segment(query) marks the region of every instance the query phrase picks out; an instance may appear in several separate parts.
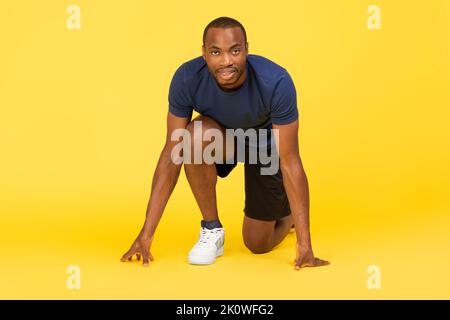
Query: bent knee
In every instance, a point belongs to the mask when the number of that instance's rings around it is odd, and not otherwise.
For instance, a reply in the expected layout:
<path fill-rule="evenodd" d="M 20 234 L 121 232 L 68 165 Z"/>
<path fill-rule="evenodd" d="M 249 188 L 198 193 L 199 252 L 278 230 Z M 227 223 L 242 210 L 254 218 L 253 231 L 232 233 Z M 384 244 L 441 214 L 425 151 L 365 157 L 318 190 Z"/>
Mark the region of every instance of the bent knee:
<path fill-rule="evenodd" d="M 196 148 L 200 147 L 200 151 L 203 152 L 208 146 L 214 142 L 214 147 L 209 148 L 211 153 L 210 155 L 213 159 L 216 157 L 222 159 L 225 152 L 225 129 L 213 119 L 205 116 L 198 116 L 189 123 L 186 128 L 188 132 L 189 136 L 188 144 L 190 151 L 191 157 L 197 153 Z M 191 163 L 193 160 L 191 158 Z"/>
<path fill-rule="evenodd" d="M 202 131 L 204 131 L 210 129 L 217 129 L 222 131 L 223 129 L 221 125 L 218 122 L 211 118 L 207 116 L 199 115 L 191 121 L 190 121 L 186 127 L 186 128 L 189 132 L 194 133 L 195 131 L 195 126 L 201 127 Z M 199 132 L 198 128 L 196 131 Z"/>
<path fill-rule="evenodd" d="M 252 253 L 257 254 L 263 254 L 271 251 L 272 247 L 268 241 L 251 239 L 244 239 L 244 243 L 245 245 Z"/>

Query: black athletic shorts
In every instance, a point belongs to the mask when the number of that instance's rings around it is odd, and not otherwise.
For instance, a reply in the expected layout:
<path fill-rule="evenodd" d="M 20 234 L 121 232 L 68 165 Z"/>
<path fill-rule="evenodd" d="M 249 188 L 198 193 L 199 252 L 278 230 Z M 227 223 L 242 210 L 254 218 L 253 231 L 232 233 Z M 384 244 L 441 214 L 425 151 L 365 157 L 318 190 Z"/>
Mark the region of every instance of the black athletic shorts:
<path fill-rule="evenodd" d="M 290 207 L 283 183 L 281 170 L 280 167 L 275 175 L 261 175 L 261 167 L 266 167 L 270 166 L 259 163 L 253 164 L 248 164 L 248 149 L 246 149 L 246 155 L 244 164 L 245 176 L 245 206 L 244 211 L 245 215 L 251 218 L 260 220 L 269 221 L 277 220 L 283 217 L 290 215 Z M 217 175 L 222 178 L 226 177 L 237 165 L 236 156 L 233 164 L 216 164 Z"/>

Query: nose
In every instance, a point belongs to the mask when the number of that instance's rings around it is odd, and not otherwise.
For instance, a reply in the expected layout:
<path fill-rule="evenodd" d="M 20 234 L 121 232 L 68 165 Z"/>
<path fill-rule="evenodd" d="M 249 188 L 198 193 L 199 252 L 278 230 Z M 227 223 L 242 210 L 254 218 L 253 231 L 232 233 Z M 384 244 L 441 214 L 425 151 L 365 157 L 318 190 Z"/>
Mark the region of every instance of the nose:
<path fill-rule="evenodd" d="M 233 63 L 232 58 L 229 53 L 226 52 L 222 54 L 221 65 L 222 67 L 232 65 Z"/>

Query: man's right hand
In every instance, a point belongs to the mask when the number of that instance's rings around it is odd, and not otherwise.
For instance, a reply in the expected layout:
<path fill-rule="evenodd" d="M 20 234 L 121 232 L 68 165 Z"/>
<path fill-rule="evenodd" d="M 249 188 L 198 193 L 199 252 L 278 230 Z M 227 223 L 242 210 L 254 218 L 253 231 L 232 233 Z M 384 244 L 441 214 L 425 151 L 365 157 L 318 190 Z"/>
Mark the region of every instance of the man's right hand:
<path fill-rule="evenodd" d="M 153 177 L 152 184 L 151 193 L 146 213 L 146 219 L 143 228 L 129 250 L 125 253 L 121 259 L 122 262 L 132 261 L 133 256 L 136 255 L 138 261 L 143 257 L 143 266 L 147 267 L 150 261 L 154 260 L 150 250 L 153 236 L 166 204 L 177 182 L 182 164 L 174 164 L 172 157 L 172 152 L 175 146 L 180 142 L 172 140 L 172 133 L 179 129 L 185 129 L 190 121 L 190 117 L 178 117 L 168 112 L 167 117 L 167 127 L 166 142 L 162 151 Z"/>
<path fill-rule="evenodd" d="M 143 266 L 148 268 L 149 262 L 154 260 L 154 259 L 150 251 L 151 244 L 154 237 L 149 237 L 145 235 L 141 232 L 128 251 L 122 256 L 121 261 L 123 262 L 132 261 L 133 255 L 136 255 L 138 261 L 140 260 L 142 255 L 143 261 Z"/>

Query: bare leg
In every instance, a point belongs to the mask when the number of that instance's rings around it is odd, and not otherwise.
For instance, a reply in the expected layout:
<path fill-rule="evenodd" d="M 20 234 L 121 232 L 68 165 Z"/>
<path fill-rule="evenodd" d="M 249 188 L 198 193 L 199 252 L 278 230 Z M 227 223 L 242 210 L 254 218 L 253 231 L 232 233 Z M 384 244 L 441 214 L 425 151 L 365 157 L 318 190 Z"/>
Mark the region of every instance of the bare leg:
<path fill-rule="evenodd" d="M 196 164 L 190 163 L 192 164 L 184 164 L 185 173 L 190 186 L 200 210 L 205 221 L 218 220 L 218 214 L 216 196 L 217 173 L 215 164 L 205 164 L 207 163 Z M 187 128 L 191 133 L 191 142 L 193 146 L 195 144 L 194 140 L 198 139 L 202 140 L 202 136 L 194 136 L 194 121 L 202 121 L 202 131 L 212 128 L 218 129 L 225 133 L 224 129 L 215 121 L 209 117 L 199 116 L 189 123 Z M 211 142 L 202 142 L 202 151 Z M 192 148 L 191 156 L 194 153 Z M 226 137 L 224 133 L 222 137 Z"/>
<path fill-rule="evenodd" d="M 216 196 L 216 191 L 217 175 L 215 165 L 200 164 L 196 165 L 193 164 L 185 165 L 185 172 L 192 191 L 202 214 L 204 220 L 209 221 L 218 220 L 218 216 Z"/>
<path fill-rule="evenodd" d="M 268 252 L 283 241 L 283 239 L 287 236 L 292 225 L 292 220 L 291 215 L 288 216 L 275 221 L 266 221 L 253 219 L 246 216 L 244 216 L 244 222 L 242 230 L 245 245 L 252 253 L 264 253 Z"/>

